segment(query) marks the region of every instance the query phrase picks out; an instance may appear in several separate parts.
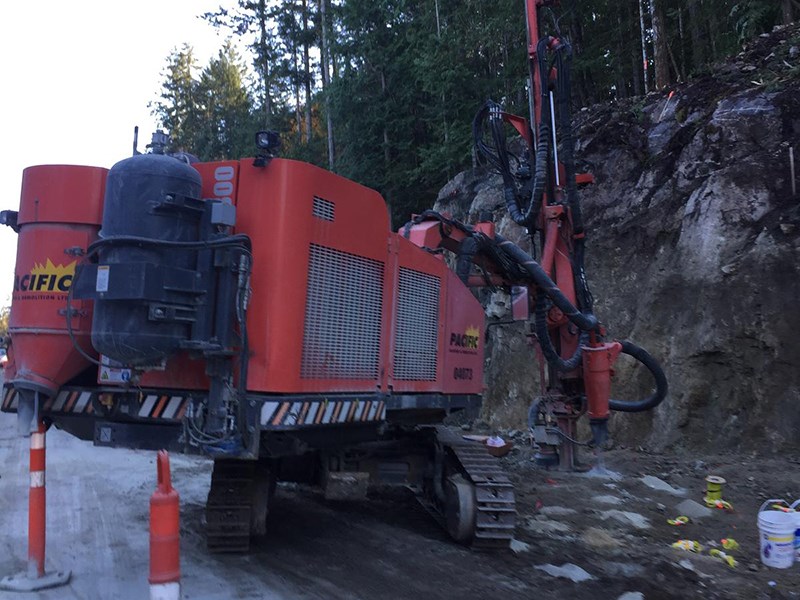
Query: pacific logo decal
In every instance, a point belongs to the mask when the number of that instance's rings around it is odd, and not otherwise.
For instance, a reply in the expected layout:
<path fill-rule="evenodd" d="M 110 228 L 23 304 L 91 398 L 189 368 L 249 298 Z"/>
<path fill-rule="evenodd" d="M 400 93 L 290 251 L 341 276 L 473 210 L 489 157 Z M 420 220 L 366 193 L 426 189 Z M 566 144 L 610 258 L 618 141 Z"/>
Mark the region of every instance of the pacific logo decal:
<path fill-rule="evenodd" d="M 475 353 L 479 350 L 480 333 L 479 328 L 472 326 L 466 328 L 464 333 L 455 332 L 451 333 L 450 340 L 450 348 L 452 351 L 470 353 Z"/>
<path fill-rule="evenodd" d="M 15 274 L 14 285 L 15 296 L 22 298 L 29 298 L 31 293 L 36 294 L 35 299 L 47 299 L 49 294 L 66 294 L 71 286 L 75 273 L 76 261 L 63 265 L 56 265 L 48 258 L 44 264 L 35 263 L 30 272 L 23 275 Z"/>

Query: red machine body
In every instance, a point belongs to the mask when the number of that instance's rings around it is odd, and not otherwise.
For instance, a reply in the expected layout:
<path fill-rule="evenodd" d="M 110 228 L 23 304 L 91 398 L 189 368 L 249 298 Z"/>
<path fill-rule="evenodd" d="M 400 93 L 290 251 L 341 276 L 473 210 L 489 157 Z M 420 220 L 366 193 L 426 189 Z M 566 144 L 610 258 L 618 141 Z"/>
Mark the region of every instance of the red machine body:
<path fill-rule="evenodd" d="M 314 166 L 289 160 L 274 160 L 264 169 L 245 168 L 240 171 L 236 202 L 240 224 L 236 231 L 249 234 L 253 242 L 253 294 L 248 323 L 253 348 L 247 389 L 262 392 L 311 393 L 387 391 L 429 391 L 452 392 L 465 386 L 453 376 L 455 364 L 476 370 L 469 392 L 481 393 L 480 361 L 468 355 L 448 365 L 444 357 L 452 355 L 447 338 L 452 331 L 451 318 L 461 326 L 483 329 L 483 313 L 479 304 L 463 286 L 450 288 L 446 263 L 391 233 L 385 203 L 378 193 Z M 422 326 L 407 327 L 412 320 Z"/>
<path fill-rule="evenodd" d="M 484 312 L 479 302 L 450 270 L 441 256 L 428 253 L 390 230 L 385 202 L 377 192 L 307 163 L 275 158 L 266 168 L 252 168 L 251 161 L 195 164 L 203 179 L 203 197 L 229 198 L 238 210 L 236 232 L 248 234 L 253 241 L 252 301 L 247 313 L 251 356 L 246 390 L 264 393 L 301 394 L 354 392 L 480 394 L 483 388 L 483 350 Z M 192 361 L 184 354 L 170 360 L 164 369 L 143 372 L 141 385 L 177 389 L 207 389 L 203 361 Z"/>
<path fill-rule="evenodd" d="M 12 306 L 8 327 L 14 341 L 14 373 L 9 382 L 18 388 L 53 394 L 65 383 L 88 367 L 90 363 L 75 349 L 66 326 L 66 297 L 74 276 L 76 265 L 88 245 L 95 240 L 100 226 L 107 169 L 81 166 L 43 165 L 24 170 L 20 207 L 17 223 L 19 235 Z M 92 314 L 90 301 L 78 301 L 73 305 L 72 326 L 75 342 L 89 353 L 94 354 L 90 341 Z"/>

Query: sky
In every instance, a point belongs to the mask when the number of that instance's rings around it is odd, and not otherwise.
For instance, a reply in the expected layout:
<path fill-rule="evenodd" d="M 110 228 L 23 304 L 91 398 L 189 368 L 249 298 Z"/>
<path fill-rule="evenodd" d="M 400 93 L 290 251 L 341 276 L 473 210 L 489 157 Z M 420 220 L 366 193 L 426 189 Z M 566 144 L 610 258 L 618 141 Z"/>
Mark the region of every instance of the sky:
<path fill-rule="evenodd" d="M 45 164 L 70 164 L 108 167 L 131 155 L 134 125 L 139 125 L 139 149 L 143 151 L 157 125 L 147 106 L 159 93 L 162 69 L 171 50 L 185 42 L 193 46 L 200 65 L 205 65 L 221 46 L 225 38 L 197 15 L 236 3 L 231 0 L 36 0 L 4 2 L 0 24 L 0 62 L 3 81 L 0 91 L 0 176 L 3 192 L 0 196 L 0 210 L 18 210 L 22 171 L 29 166 Z M 10 305 L 17 236 L 11 229 L 0 225 L 0 306 Z"/>

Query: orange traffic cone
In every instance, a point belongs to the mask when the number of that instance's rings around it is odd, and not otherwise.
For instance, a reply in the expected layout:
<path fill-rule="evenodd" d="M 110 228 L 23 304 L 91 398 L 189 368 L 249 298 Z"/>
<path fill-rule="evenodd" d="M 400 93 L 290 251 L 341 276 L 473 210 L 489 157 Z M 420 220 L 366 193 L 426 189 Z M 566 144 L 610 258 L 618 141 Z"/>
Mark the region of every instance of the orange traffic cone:
<path fill-rule="evenodd" d="M 179 493 L 171 486 L 169 455 L 164 449 L 157 454 L 157 471 L 158 485 L 150 500 L 150 570 L 149 579 L 151 600 L 177 600 L 180 596 L 180 534 Z"/>

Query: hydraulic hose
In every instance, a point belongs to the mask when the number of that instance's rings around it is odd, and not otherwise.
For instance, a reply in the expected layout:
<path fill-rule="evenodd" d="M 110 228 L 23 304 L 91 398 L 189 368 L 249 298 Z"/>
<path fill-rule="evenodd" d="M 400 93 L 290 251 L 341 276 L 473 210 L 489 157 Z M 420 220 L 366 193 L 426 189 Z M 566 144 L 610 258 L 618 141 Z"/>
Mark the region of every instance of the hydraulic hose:
<path fill-rule="evenodd" d="M 549 80 L 549 70 L 546 57 L 549 38 L 542 38 L 537 45 L 537 51 L 539 59 L 539 75 L 542 92 L 540 120 L 538 130 L 538 145 L 536 151 L 534 177 L 530 201 L 527 209 L 523 214 L 516 201 L 510 202 L 509 194 L 506 194 L 506 204 L 509 215 L 516 224 L 525 226 L 529 229 L 535 229 L 547 180 L 549 164 L 548 159 L 549 150 L 551 145 L 549 126 L 549 104 L 547 100 Z"/>
<path fill-rule="evenodd" d="M 546 183 L 548 166 L 547 159 L 549 146 L 548 142 L 549 130 L 544 118 L 538 129 L 539 146 L 534 157 L 535 169 L 530 201 L 526 208 L 521 206 L 521 196 L 511 171 L 503 128 L 502 107 L 489 99 L 478 112 L 473 120 L 473 136 L 476 148 L 502 176 L 504 200 L 509 215 L 515 223 L 530 229 L 535 229 Z M 482 126 L 487 118 L 494 148 L 490 147 L 483 141 Z"/>
<path fill-rule="evenodd" d="M 585 238 L 579 238 L 574 241 L 572 262 L 577 298 L 579 305 L 583 311 L 591 313 L 593 310 L 594 299 L 588 286 L 586 276 L 584 263 L 585 245 Z"/>
<path fill-rule="evenodd" d="M 561 132 L 561 149 L 560 156 L 565 172 L 565 182 L 567 201 L 570 206 L 574 232 L 578 234 L 584 233 L 584 225 L 581 207 L 577 191 L 577 185 L 575 176 L 574 143 L 570 105 L 571 95 L 571 83 L 570 79 L 572 56 L 572 46 L 563 39 L 556 59 L 557 63 L 558 77 L 556 83 L 557 87 L 558 113 Z"/>
<path fill-rule="evenodd" d="M 530 202 L 526 211 L 522 212 L 517 201 L 516 192 L 510 194 L 506 189 L 505 200 L 509 215 L 516 224 L 527 227 L 529 229 L 535 229 L 539 211 L 541 206 L 547 175 L 548 138 L 549 130 L 543 119 L 539 127 L 539 144 L 536 151 L 534 178 Z"/>
<path fill-rule="evenodd" d="M 579 367 L 582 363 L 582 346 L 588 343 L 588 333 L 582 330 L 579 340 L 577 348 L 572 357 L 565 359 L 560 356 L 553 345 L 547 324 L 547 305 L 544 295 L 539 294 L 536 299 L 535 312 L 535 328 L 539 345 L 545 358 L 550 365 L 559 371 L 566 372 L 571 371 Z"/>
<path fill-rule="evenodd" d="M 662 369 L 658 363 L 647 351 L 627 340 L 620 341 L 622 348 L 622 353 L 631 356 L 646 367 L 654 377 L 656 385 L 656 391 L 646 398 L 636 401 L 624 401 L 613 399 L 609 399 L 609 409 L 622 412 L 641 412 L 649 410 L 655 407 L 663 401 L 667 394 L 668 390 L 668 383 L 665 375 Z"/>
<path fill-rule="evenodd" d="M 99 239 L 88 246 L 87 254 L 91 254 L 98 248 L 109 246 L 125 246 L 135 245 L 163 247 L 192 250 L 198 250 L 216 247 L 241 246 L 249 250 L 252 246 L 249 236 L 242 234 L 236 234 L 217 239 L 196 241 L 184 241 L 164 240 L 135 236 L 117 236 Z"/>
<path fill-rule="evenodd" d="M 459 246 L 456 263 L 456 274 L 463 283 L 467 285 L 474 257 L 478 251 L 479 247 L 478 241 L 471 236 L 464 239 Z"/>
<path fill-rule="evenodd" d="M 533 281 L 553 302 L 565 315 L 566 317 L 583 331 L 592 331 L 598 328 L 599 322 L 593 314 L 580 312 L 561 291 L 538 263 L 529 255 L 515 244 L 499 235 L 494 236 L 502 250 L 510 257 L 530 276 Z"/>

